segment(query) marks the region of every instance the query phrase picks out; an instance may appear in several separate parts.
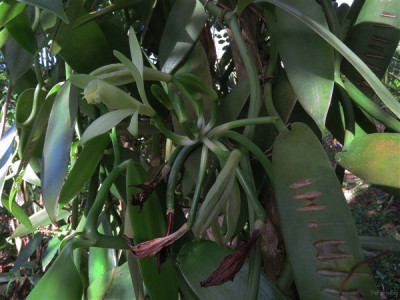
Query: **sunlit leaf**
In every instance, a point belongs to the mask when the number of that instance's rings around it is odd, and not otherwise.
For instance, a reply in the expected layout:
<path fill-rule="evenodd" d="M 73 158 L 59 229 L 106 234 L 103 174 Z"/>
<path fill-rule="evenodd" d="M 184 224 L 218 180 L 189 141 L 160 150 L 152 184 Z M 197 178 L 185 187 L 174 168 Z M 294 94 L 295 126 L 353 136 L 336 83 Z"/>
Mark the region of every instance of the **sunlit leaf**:
<path fill-rule="evenodd" d="M 46 226 L 51 224 L 52 222 L 49 217 L 45 209 L 43 209 L 30 216 L 29 219 L 32 225 L 32 229 L 28 227 L 23 224 L 18 225 L 18 226 L 11 236 L 13 238 L 24 236 L 29 234 L 33 232 L 36 228 Z M 56 221 L 59 221 L 68 217 L 68 216 L 72 213 L 66 210 L 60 210 L 56 218 Z"/>
<path fill-rule="evenodd" d="M 7 130 L 1 138 L 0 141 L 0 194 L 1 196 L 3 190 L 5 178 L 7 174 L 9 166 L 11 165 L 12 161 L 12 156 L 14 141 L 16 133 L 16 126 L 15 123 L 12 127 Z"/>
<path fill-rule="evenodd" d="M 400 135 L 396 133 L 376 133 L 362 136 L 356 139 L 350 144 L 342 149 L 344 150 L 336 155 L 337 162 L 344 168 L 365 180 L 386 190 L 393 193 L 400 194 L 400 176 L 398 176 L 400 168 L 400 157 L 399 153 L 400 147 Z"/>
<path fill-rule="evenodd" d="M 12 0 L 3 0 L 0 4 L 0 27 L 2 27 L 18 15 L 24 10 L 25 6 L 25 4 L 17 2 L 18 1 Z"/>
<path fill-rule="evenodd" d="M 35 54 L 37 48 L 36 39 L 31 26 L 30 19 L 25 9 L 18 15 L 5 25 L 8 32 L 18 43 L 22 47 L 30 53 Z"/>

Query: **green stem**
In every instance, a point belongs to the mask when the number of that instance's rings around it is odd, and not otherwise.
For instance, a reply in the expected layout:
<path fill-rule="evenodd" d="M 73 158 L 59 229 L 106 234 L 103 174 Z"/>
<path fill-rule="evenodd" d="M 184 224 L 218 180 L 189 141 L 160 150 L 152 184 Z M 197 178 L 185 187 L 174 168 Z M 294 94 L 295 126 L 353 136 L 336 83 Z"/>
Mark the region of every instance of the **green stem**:
<path fill-rule="evenodd" d="M 388 127 L 397 132 L 400 132 L 400 122 L 394 118 L 389 115 L 357 88 L 351 81 L 347 79 L 342 80 L 344 87 L 348 93 L 351 99 L 359 106 L 368 113 Z"/>
<path fill-rule="evenodd" d="M 182 167 L 184 162 L 192 150 L 194 149 L 195 145 L 190 145 L 192 146 L 186 146 L 180 151 L 179 152 L 176 158 L 173 162 L 173 163 L 168 179 L 166 196 L 167 212 L 172 212 L 174 211 L 175 199 L 175 192 L 176 186 L 178 179 L 180 170 Z"/>
<path fill-rule="evenodd" d="M 44 86 L 45 85 L 44 82 L 42 75 L 41 67 L 40 66 L 38 56 L 39 54 L 37 53 L 34 57 L 34 66 L 36 78 L 40 87 L 40 88 Z"/>
<path fill-rule="evenodd" d="M 40 23 L 40 8 L 35 6 L 35 9 L 34 20 L 32 24 L 32 30 L 35 34 L 37 30 Z"/>
<path fill-rule="evenodd" d="M 126 242 L 124 238 L 120 236 L 114 236 L 99 234 L 96 242 L 94 246 L 95 247 L 103 248 L 118 249 L 129 250 L 129 247 Z"/>
<path fill-rule="evenodd" d="M 282 293 L 286 293 L 290 287 L 293 281 L 293 274 L 291 266 L 288 259 L 285 260 L 287 261 L 285 261 L 282 273 L 277 283 L 277 286 Z"/>
<path fill-rule="evenodd" d="M 261 243 L 260 239 L 258 239 L 253 252 L 250 258 L 249 271 L 248 281 L 248 285 L 246 289 L 246 294 L 245 299 L 248 300 L 253 300 L 257 299 L 258 295 L 260 279 L 261 271 L 262 256 L 261 255 Z"/>
<path fill-rule="evenodd" d="M 340 84 L 336 84 L 336 88 L 340 95 L 340 102 L 342 106 L 345 124 L 345 129 L 344 144 L 345 146 L 349 144 L 354 140 L 355 134 L 355 118 L 353 106 L 351 101 L 347 93 Z"/>
<path fill-rule="evenodd" d="M 225 160 L 229 157 L 229 153 L 231 152 L 225 150 L 218 146 L 212 141 L 207 138 L 204 138 L 203 140 L 203 144 L 220 159 Z"/>
<path fill-rule="evenodd" d="M 24 127 L 30 126 L 33 123 L 38 111 L 40 104 L 39 105 L 40 97 L 40 93 L 43 85 L 37 84 L 36 89 L 35 87 L 33 102 L 32 108 L 29 116 L 27 120 L 20 124 Z"/>
<path fill-rule="evenodd" d="M 218 101 L 213 101 L 212 104 L 211 116 L 209 121 L 206 127 L 205 126 L 205 131 L 206 131 L 212 128 L 215 124 L 217 120 L 218 106 Z"/>
<path fill-rule="evenodd" d="M 172 83 L 176 86 L 178 90 L 182 92 L 183 96 L 187 99 L 195 111 L 196 114 L 199 119 L 203 117 L 203 109 L 202 105 L 194 99 L 194 98 L 185 87 L 185 86 L 173 77 L 172 77 L 170 81 Z"/>
<path fill-rule="evenodd" d="M 197 209 L 200 198 L 201 192 L 203 185 L 207 168 L 208 160 L 208 148 L 204 145 L 203 144 L 202 150 L 199 168 L 199 171 L 196 185 L 192 201 L 192 204 L 187 222 L 190 228 L 193 226 L 196 216 Z"/>
<path fill-rule="evenodd" d="M 151 119 L 151 123 L 164 134 L 164 136 L 172 141 L 176 144 L 178 145 L 187 146 L 195 144 L 197 141 L 190 140 L 189 138 L 185 136 L 179 135 L 171 131 L 165 126 L 160 117 L 156 115 Z"/>
<path fill-rule="evenodd" d="M 247 180 L 239 166 L 236 169 L 236 176 L 244 191 L 247 197 L 249 204 L 253 206 L 255 210 L 257 220 L 259 220 L 265 223 L 267 217 L 265 212 L 257 197 L 253 191 L 253 189 Z"/>
<path fill-rule="evenodd" d="M 245 147 L 256 156 L 260 163 L 262 165 L 270 180 L 272 182 L 273 178 L 272 173 L 272 164 L 264 153 L 258 146 L 249 139 L 242 135 L 234 131 L 228 130 L 223 132 L 218 133 L 215 137 L 217 138 L 222 137 L 226 137 L 234 140 L 239 143 Z"/>
<path fill-rule="evenodd" d="M 268 116 L 266 117 L 259 117 L 242 119 L 229 122 L 225 123 L 214 128 L 208 132 L 207 136 L 210 138 L 219 133 L 236 128 L 249 125 L 268 124 L 274 124 L 278 121 L 278 117 L 272 116 Z"/>
<path fill-rule="evenodd" d="M 224 17 L 227 22 L 228 23 L 243 63 L 247 72 L 250 84 L 250 99 L 248 113 L 248 118 L 252 118 L 257 117 L 260 109 L 260 100 L 261 96 L 260 91 L 260 84 L 258 76 L 258 73 L 250 52 L 244 40 L 235 15 L 234 13 L 226 13 Z M 247 137 L 252 138 L 254 134 L 255 126 L 253 125 L 247 125 L 244 130 L 244 135 Z"/>
<path fill-rule="evenodd" d="M 74 230 L 76 229 L 78 225 L 79 213 L 79 198 L 77 197 L 74 198 L 72 205 L 72 222 L 71 226 L 72 230 Z"/>
<path fill-rule="evenodd" d="M 340 36 L 341 40 L 345 40 L 347 36 L 348 32 L 353 26 L 353 25 L 357 18 L 361 9 L 364 4 L 365 0 L 355 0 L 350 7 L 350 8 L 345 17 L 341 25 L 341 32 Z"/>
<path fill-rule="evenodd" d="M 112 170 L 108 175 L 97 194 L 93 204 L 87 217 L 87 220 L 85 228 L 86 233 L 90 240 L 97 241 L 99 234 L 97 230 L 97 224 L 98 218 L 101 212 L 110 189 L 112 185 L 116 179 L 128 166 L 130 160 L 126 160 Z"/>
<path fill-rule="evenodd" d="M 271 80 L 267 80 L 264 87 L 264 102 L 268 115 L 277 117 L 278 119 L 275 124 L 276 128 L 280 132 L 286 129 L 285 123 L 279 115 L 275 108 L 273 101 L 272 92 L 272 84 Z M 271 49 L 271 53 L 269 63 L 266 72 L 265 76 L 267 77 L 273 76 L 278 60 L 278 51 L 276 45 L 272 42 Z"/>
<path fill-rule="evenodd" d="M 112 143 L 114 155 L 114 161 L 113 166 L 114 168 L 118 166 L 120 162 L 120 153 L 118 141 L 118 137 L 116 129 L 116 127 L 113 127 L 112 131 L 110 135 L 110 136 Z"/>

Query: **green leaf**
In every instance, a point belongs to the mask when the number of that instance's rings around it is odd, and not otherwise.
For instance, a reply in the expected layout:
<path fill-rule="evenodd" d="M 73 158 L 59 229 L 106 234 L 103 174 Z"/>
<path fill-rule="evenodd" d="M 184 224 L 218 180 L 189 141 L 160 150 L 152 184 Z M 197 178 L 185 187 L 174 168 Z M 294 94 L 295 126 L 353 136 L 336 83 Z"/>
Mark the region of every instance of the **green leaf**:
<path fill-rule="evenodd" d="M 24 211 L 16 202 L 12 201 L 10 205 L 10 200 L 4 197 L 4 193 L 1 198 L 1 202 L 4 207 L 21 223 L 19 226 L 23 226 L 32 232 L 33 232 L 33 228 L 32 224 L 30 220 Z"/>
<path fill-rule="evenodd" d="M 107 134 L 103 134 L 92 139 L 86 144 L 82 151 L 79 155 L 63 186 L 60 194 L 59 203 L 60 205 L 64 205 L 74 198 L 79 191 L 84 188 L 86 184 L 92 176 L 99 162 L 103 156 L 105 150 L 107 146 L 110 142 L 110 138 Z"/>
<path fill-rule="evenodd" d="M 157 195 L 154 191 L 144 203 L 142 208 L 128 204 L 128 212 L 133 234 L 135 244 L 163 236 L 166 228 L 162 210 Z M 160 274 L 157 269 L 157 262 L 155 256 L 143 259 L 138 259 L 141 274 L 145 285 L 152 299 L 178 299 L 178 290 L 175 267 L 170 257 L 162 266 Z M 126 194 L 128 198 L 133 194 L 135 195 L 141 190 L 133 185 L 145 183 L 148 179 L 148 176 L 144 168 L 140 164 L 132 163 L 128 166 L 126 178 Z"/>
<path fill-rule="evenodd" d="M 93 299 L 116 300 L 136 300 L 134 292 L 132 283 L 127 262 L 122 265 L 114 268 L 104 273 L 95 281 L 89 286 L 87 291 L 89 300 Z"/>
<path fill-rule="evenodd" d="M 18 225 L 18 226 L 14 232 L 12 233 L 11 238 L 14 238 L 24 236 L 29 234 L 33 232 L 36 228 L 49 225 L 52 223 L 45 209 L 43 209 L 30 216 L 28 220 L 32 223 L 32 228 L 28 227 L 23 224 Z M 66 210 L 60 210 L 56 218 L 56 221 L 59 221 L 68 217 L 68 216 L 72 213 Z"/>
<path fill-rule="evenodd" d="M 294 92 L 297 96 L 300 103 L 304 109 L 314 120 L 322 131 L 325 127 L 325 121 L 329 107 L 333 89 L 334 70 L 333 57 L 333 49 L 325 41 L 309 28 L 290 14 L 281 9 L 276 8 L 276 22 L 274 22 L 274 17 L 267 13 L 266 18 L 271 29 L 272 39 L 275 41 L 286 72 Z M 316 1 L 307 1 L 285 0 L 284 3 L 289 4 L 302 12 L 306 12 L 313 20 L 317 20 L 324 28 L 328 28 L 323 11 Z"/>
<path fill-rule="evenodd" d="M 184 297 L 188 299 L 192 299 L 188 293 L 192 293 L 199 299 L 216 299 L 220 300 L 245 299 L 249 268 L 249 264 L 245 263 L 241 270 L 238 272 L 233 280 L 233 282 L 229 281 L 219 286 L 215 286 L 204 288 L 200 288 L 200 282 L 206 279 L 218 266 L 222 259 L 233 252 L 230 248 L 221 248 L 214 242 L 203 240 L 190 242 L 186 244 L 181 248 L 177 257 L 178 266 L 187 288 L 181 291 L 184 293 Z M 270 282 L 262 272 L 260 280 L 260 289 L 258 295 L 258 299 L 285 299 L 284 295 L 282 295 L 275 285 Z"/>
<path fill-rule="evenodd" d="M 55 221 L 57 206 L 67 167 L 69 155 L 69 151 L 72 140 L 78 104 L 78 94 L 76 88 L 72 86 L 70 82 L 66 82 L 59 91 L 54 102 L 49 118 L 43 151 L 41 170 L 41 177 L 43 201 L 51 220 Z"/>
<path fill-rule="evenodd" d="M 10 37 L 11 36 L 9 32 L 8 32 L 6 28 L 4 28 L 4 29 L 0 31 L 0 48 L 4 48 L 3 47 Z"/>
<path fill-rule="evenodd" d="M 7 24 L 7 23 L 13 19 L 23 11 L 25 7 L 25 4 L 17 2 L 18 1 L 12 0 L 3 0 L 0 4 L 0 27 L 2 27 Z"/>
<path fill-rule="evenodd" d="M 5 62 L 10 75 L 10 80 L 12 84 L 16 84 L 19 79 L 30 69 L 32 68 L 33 62 L 33 55 L 20 46 L 14 39 L 9 39 L 4 47 L 4 51 L 1 51 L 4 55 Z"/>
<path fill-rule="evenodd" d="M 127 57 L 118 51 L 114 50 L 114 54 L 117 59 L 127 68 L 132 75 L 132 76 L 135 80 L 140 97 L 145 104 L 148 104 L 148 102 L 144 87 L 143 74 L 143 61 L 142 59 L 138 59 L 138 55 L 132 56 L 132 59 L 136 59 L 136 62 L 132 63 Z M 134 40 L 137 42 L 133 42 L 133 44 L 138 46 L 140 48 L 136 50 L 139 51 L 141 57 L 141 50 L 136 38 L 130 38 L 130 40 Z M 131 46 L 131 53 L 135 50 Z M 133 34 L 130 34 L 130 36 L 135 36 L 134 32 Z M 141 66 L 137 65 L 135 65 L 140 63 L 142 63 Z M 133 29 L 130 30 L 133 32 Z M 130 42 L 130 46 L 132 43 Z"/>
<path fill-rule="evenodd" d="M 133 114 L 129 125 L 127 129 L 132 135 L 136 137 L 137 136 L 139 131 L 138 126 L 139 121 L 138 118 L 139 114 L 137 109 L 134 114 Z"/>
<path fill-rule="evenodd" d="M 301 299 L 328 299 L 331 293 L 336 293 L 345 277 L 353 266 L 364 259 L 358 239 L 358 233 L 354 220 L 334 171 L 322 145 L 309 127 L 301 123 L 293 123 L 290 130 L 282 131 L 275 142 L 273 152 L 273 182 L 282 232 L 288 258 L 293 270 L 294 280 Z M 360 291 L 364 298 L 377 299 L 369 291 L 377 289 L 367 264 L 360 266 L 346 284 L 344 291 Z M 345 272 L 337 277 L 335 272 Z"/>
<path fill-rule="evenodd" d="M 88 83 L 94 80 L 99 79 L 95 76 L 86 74 L 73 74 L 69 79 L 70 82 L 77 87 L 83 89 L 88 85 Z"/>
<path fill-rule="evenodd" d="M 117 263 L 115 249 L 100 248 L 94 247 L 89 248 L 89 259 L 88 263 L 89 269 L 89 285 L 96 281 L 97 281 L 97 284 L 101 284 L 103 288 L 101 288 L 95 292 L 103 294 L 102 291 L 106 292 L 109 286 L 109 281 L 104 278 L 103 275 L 114 268 L 115 268 Z M 98 232 L 107 235 L 111 235 L 111 228 L 106 216 L 103 212 L 99 218 L 100 224 L 98 228 Z M 93 297 L 97 299 L 99 298 Z"/>
<path fill-rule="evenodd" d="M 27 138 L 20 165 L 19 170 L 23 169 L 30 160 L 39 142 L 43 136 L 45 132 L 46 127 L 51 110 L 53 104 L 58 92 L 62 85 L 61 83 L 58 83 L 49 91 L 39 111 L 35 121 L 33 125 L 28 138 Z"/>
<path fill-rule="evenodd" d="M 98 118 L 86 129 L 81 138 L 80 143 L 82 145 L 86 143 L 91 139 L 108 131 L 114 127 L 121 122 L 125 118 L 134 114 L 136 110 L 130 109 L 119 109 L 107 113 Z"/>
<path fill-rule="evenodd" d="M 249 82 L 248 78 L 245 78 L 241 81 L 222 99 L 218 108 L 218 114 L 217 123 L 220 124 L 235 120 L 237 119 L 245 104 L 249 96 L 250 92 L 249 86 Z"/>
<path fill-rule="evenodd" d="M 380 80 L 383 77 L 399 42 L 400 34 L 400 17 L 385 17 L 382 15 L 398 15 L 400 10 L 400 6 L 398 2 L 389 0 L 376 1 L 366 0 L 362 7 L 354 25 L 346 39 L 348 47 L 364 61 L 376 75 Z M 371 91 L 363 82 L 363 78 L 349 63 L 345 61 L 342 66 L 342 72 L 355 84 L 364 88 L 367 93 Z"/>
<path fill-rule="evenodd" d="M 0 141 L 0 194 L 1 196 L 3 190 L 6 174 L 7 176 L 8 169 L 12 162 L 12 155 L 14 143 L 14 141 L 16 133 L 16 126 L 15 123 L 12 127 L 7 130 L 1 138 Z"/>
<path fill-rule="evenodd" d="M 41 258 L 42 270 L 45 271 L 47 267 L 52 260 L 56 254 L 59 247 L 61 243 L 61 237 L 60 237 L 57 235 L 56 235 L 48 242 L 47 247 Z"/>
<path fill-rule="evenodd" d="M 69 242 L 64 248 L 51 266 L 31 292 L 26 299 L 28 300 L 45 299 L 55 299 L 64 300 L 81 299 L 83 290 L 81 277 L 75 266 L 73 259 L 73 242 Z"/>
<path fill-rule="evenodd" d="M 171 73 L 187 54 L 196 41 L 207 19 L 207 14 L 205 13 L 203 5 L 197 0 L 177 0 L 171 9 L 164 27 L 164 31 L 162 35 L 159 47 L 159 57 L 160 63 L 163 72 Z"/>
<path fill-rule="evenodd" d="M 32 237 L 27 245 L 22 249 L 17 258 L 12 269 L 13 274 L 14 273 L 19 272 L 21 267 L 23 267 L 25 263 L 27 263 L 29 259 L 40 244 L 42 240 L 43 236 L 41 233 L 36 233 L 33 238 Z"/>
<path fill-rule="evenodd" d="M 336 161 L 344 168 L 365 180 L 383 189 L 395 194 L 400 195 L 400 176 L 395 175 L 400 171 L 400 158 L 399 154 L 400 144 L 400 134 L 390 133 L 378 133 L 362 136 L 356 139 L 349 145 L 343 148 L 343 152 L 336 154 Z"/>
<path fill-rule="evenodd" d="M 37 49 L 37 44 L 36 39 L 31 26 L 30 19 L 26 10 L 24 10 L 12 20 L 5 25 L 5 27 L 10 35 L 17 41 L 19 45 L 32 54 L 36 54 L 35 53 Z"/>
<path fill-rule="evenodd" d="M 280 0 L 261 0 L 257 2 L 269 2 L 285 10 L 300 20 L 316 32 L 339 52 L 344 58 L 348 60 L 365 79 L 376 93 L 381 100 L 396 116 L 400 118 L 400 104 L 396 99 L 378 78 L 374 74 L 364 62 L 334 35 L 320 24 L 307 16 L 295 8 L 284 3 Z"/>
<path fill-rule="evenodd" d="M 66 23 L 67 23 L 68 25 L 69 21 L 64 11 L 63 6 L 63 1 L 61 0 L 50 0 L 52 1 L 44 0 L 19 0 L 17 1 L 23 2 L 30 5 L 39 7 L 50 11 L 56 15 Z"/>

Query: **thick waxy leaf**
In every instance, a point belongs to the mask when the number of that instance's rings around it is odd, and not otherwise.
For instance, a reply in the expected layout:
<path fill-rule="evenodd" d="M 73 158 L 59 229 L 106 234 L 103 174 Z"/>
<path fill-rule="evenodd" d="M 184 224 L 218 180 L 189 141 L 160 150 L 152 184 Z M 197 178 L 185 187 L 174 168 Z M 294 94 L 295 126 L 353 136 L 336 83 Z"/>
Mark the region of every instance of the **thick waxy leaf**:
<path fill-rule="evenodd" d="M 130 109 L 120 109 L 105 114 L 100 117 L 93 122 L 86 130 L 83 134 L 80 141 L 82 145 L 89 141 L 89 140 L 106 132 L 117 125 L 124 119 L 129 116 L 134 114 L 136 110 Z"/>
<path fill-rule="evenodd" d="M 23 226 L 32 232 L 33 232 L 33 229 L 32 224 L 30 220 L 24 211 L 16 202 L 12 201 L 11 205 L 9 200 L 2 196 L 1 198 L 1 202 L 4 207 L 21 223 L 19 226 Z"/>
<path fill-rule="evenodd" d="M 89 248 L 89 285 L 96 281 L 98 284 L 102 283 L 100 289 L 97 289 L 96 293 L 103 294 L 106 292 L 110 282 L 103 275 L 116 267 L 117 263 L 115 253 L 115 249 L 100 248 L 94 247 Z M 99 219 L 100 219 L 100 225 L 98 228 L 99 233 L 110 235 L 112 234 L 110 225 L 105 214 L 102 214 Z"/>
<path fill-rule="evenodd" d="M 39 111 L 36 119 L 33 125 L 28 138 L 27 137 L 26 143 L 21 160 L 21 165 L 20 163 L 19 169 L 24 168 L 29 161 L 33 154 L 41 138 L 44 134 L 52 106 L 59 90 L 62 85 L 61 83 L 58 83 L 50 90 L 45 99 Z"/>
<path fill-rule="evenodd" d="M 106 134 L 99 136 L 94 138 L 87 143 L 83 149 L 69 174 L 69 175 L 62 188 L 59 200 L 59 204 L 63 205 L 67 203 L 83 188 L 92 176 L 107 146 L 110 142 L 110 137 Z"/>
<path fill-rule="evenodd" d="M 233 281 L 230 281 L 218 286 L 203 288 L 200 287 L 200 282 L 206 279 L 218 266 L 221 261 L 227 256 L 233 252 L 230 248 L 221 248 L 214 242 L 202 240 L 204 241 L 195 241 L 185 244 L 180 250 L 177 259 L 179 269 L 186 285 L 186 289 L 182 290 L 186 299 L 192 299 L 188 293 L 192 293 L 199 299 L 205 299 L 234 300 L 245 299 L 246 288 L 247 284 L 247 279 L 249 264 L 245 263 L 241 270 L 237 273 Z M 258 299 L 286 299 L 275 286 L 269 281 L 263 273 L 260 280 L 260 289 L 258 295 Z"/>
<path fill-rule="evenodd" d="M 273 21 L 274 17 L 268 14 L 267 19 L 271 29 L 272 37 L 277 44 L 278 50 L 290 82 L 297 97 L 302 106 L 305 110 L 314 120 L 321 129 L 325 128 L 325 121 L 329 106 L 333 88 L 334 71 L 333 58 L 333 49 L 320 37 L 308 27 L 288 13 L 281 9 L 276 8 L 276 22 Z M 328 28 L 322 8 L 314 1 L 307 1 L 285 0 L 284 2 L 294 7 L 303 12 L 321 24 L 326 28 Z"/>
<path fill-rule="evenodd" d="M 52 223 L 45 209 L 43 209 L 30 216 L 29 219 L 32 225 L 31 227 L 25 226 L 24 224 L 20 224 L 12 234 L 11 237 L 14 238 L 23 236 L 27 235 L 31 233 L 39 227 L 44 226 L 50 225 Z M 66 210 L 60 210 L 56 218 L 56 221 L 59 221 L 68 217 L 68 216 L 72 213 Z"/>
<path fill-rule="evenodd" d="M 12 161 L 12 154 L 14 142 L 16 131 L 16 126 L 15 123 L 12 127 L 7 130 L 1 138 L 0 141 L 0 194 L 1 196 L 3 190 L 5 178 L 7 174 L 9 166 L 11 165 Z"/>
<path fill-rule="evenodd" d="M 66 23 L 68 24 L 68 19 L 64 11 L 63 6 L 63 1 L 61 0 L 50 0 L 52 1 L 44 0 L 18 0 L 18 1 L 26 3 L 30 5 L 39 7 L 50 11 L 56 15 L 60 18 Z"/>
<path fill-rule="evenodd" d="M 192 47 L 199 35 L 207 19 L 207 14 L 205 13 L 203 5 L 197 0 L 177 0 L 171 9 L 167 19 L 161 39 L 159 49 L 159 59 L 162 67 L 162 71 L 169 73 L 173 71 L 175 67 L 179 64 Z"/>
<path fill-rule="evenodd" d="M 47 247 L 41 258 L 42 270 L 45 271 L 48 265 L 52 260 L 56 254 L 59 247 L 62 239 L 57 235 L 56 235 L 48 242 Z"/>
<path fill-rule="evenodd" d="M 349 145 L 344 148 L 342 152 L 337 154 L 336 159 L 341 166 L 363 179 L 388 191 L 400 195 L 400 178 L 399 174 L 400 166 L 400 134 L 384 133 L 378 133 L 362 136 L 356 139 Z"/>
<path fill-rule="evenodd" d="M 34 54 L 37 48 L 36 40 L 30 23 L 30 19 L 25 9 L 12 20 L 5 25 L 8 32 L 18 43 L 22 47 L 26 50 L 33 54 Z"/>
<path fill-rule="evenodd" d="M 52 221 L 55 221 L 57 205 L 67 167 L 69 155 L 69 151 L 74 131 L 74 127 L 78 104 L 78 94 L 76 89 L 70 82 L 66 82 L 59 91 L 54 102 L 50 115 L 44 144 L 41 171 L 42 194 L 45 207 Z"/>
<path fill-rule="evenodd" d="M 25 4 L 17 2 L 18 1 L 12 0 L 3 0 L 0 4 L 0 27 L 2 27 L 7 24 L 7 23 L 13 19 L 22 12 L 25 7 Z"/>
<path fill-rule="evenodd" d="M 144 203 L 142 208 L 128 204 L 128 212 L 134 238 L 135 245 L 146 241 L 161 237 L 165 234 L 165 225 L 164 216 L 156 193 L 153 192 Z M 178 299 L 178 290 L 175 266 L 169 257 L 162 266 L 160 274 L 157 269 L 157 261 L 155 257 L 148 257 L 150 258 L 138 259 L 141 274 L 145 285 L 152 299 Z M 148 176 L 142 166 L 136 163 L 132 163 L 128 168 L 126 178 L 127 196 L 128 200 L 132 194 L 136 196 L 141 190 L 132 185 L 142 184 L 148 180 Z"/>
<path fill-rule="evenodd" d="M 73 246 L 70 241 L 64 248 L 58 256 L 56 260 L 27 297 L 27 300 L 46 299 L 59 299 L 66 300 L 81 299 L 83 290 L 82 285 L 81 277 L 75 266 L 73 259 Z"/>
<path fill-rule="evenodd" d="M 19 271 L 21 267 L 23 267 L 30 257 L 34 252 L 40 243 L 41 243 L 43 236 L 43 235 L 39 233 L 34 235 L 34 236 L 29 242 L 21 251 L 16 260 L 12 269 L 12 272 L 15 273 Z"/>
<path fill-rule="evenodd" d="M 332 166 L 322 146 L 312 131 L 305 125 L 301 123 L 294 123 L 289 130 L 281 132 L 274 145 L 273 156 L 273 182 L 276 196 L 279 215 L 285 246 L 293 271 L 295 283 L 301 299 L 338 299 L 340 285 L 346 277 L 353 266 L 364 259 L 360 248 L 357 229 Z M 343 287 L 343 297 L 359 291 L 363 298 L 374 299 L 378 298 L 369 291 L 377 289 L 367 264 L 360 266 Z"/>
<path fill-rule="evenodd" d="M 347 43 L 350 49 L 360 57 L 380 79 L 383 77 L 395 50 L 399 42 L 400 34 L 400 16 L 399 18 L 400 5 L 398 1 L 384 0 L 378 1 L 370 0 L 366 0 L 347 39 Z M 362 76 L 345 60 L 342 66 L 342 71 L 352 82 L 365 89 L 367 93 L 371 94 L 372 90 L 366 85 Z"/>
<path fill-rule="evenodd" d="M 88 299 L 120 300 L 136 300 L 135 296 L 132 283 L 130 276 L 129 270 L 128 263 L 124 263 L 123 265 L 114 268 L 108 271 L 103 273 L 100 277 L 89 286 L 87 291 L 88 295 Z"/>

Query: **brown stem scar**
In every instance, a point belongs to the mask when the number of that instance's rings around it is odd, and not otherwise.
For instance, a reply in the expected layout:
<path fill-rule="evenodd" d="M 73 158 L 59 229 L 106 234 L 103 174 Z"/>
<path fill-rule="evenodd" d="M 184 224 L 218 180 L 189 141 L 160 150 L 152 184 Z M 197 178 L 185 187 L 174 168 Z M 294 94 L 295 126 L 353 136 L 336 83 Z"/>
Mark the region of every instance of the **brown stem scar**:
<path fill-rule="evenodd" d="M 397 17 L 397 15 L 392 13 L 386 12 L 382 12 L 381 15 L 382 17 L 395 18 Z"/>
<path fill-rule="evenodd" d="M 383 60 L 386 59 L 384 57 L 379 55 L 368 53 L 365 55 L 368 57 L 375 58 Z"/>
<path fill-rule="evenodd" d="M 297 189 L 312 184 L 312 181 L 310 179 L 306 178 L 304 179 L 302 179 L 297 181 L 290 185 L 290 188 L 295 189 Z"/>
<path fill-rule="evenodd" d="M 353 255 L 345 253 L 339 249 L 339 245 L 345 244 L 345 240 L 321 240 L 314 243 L 314 245 L 317 250 L 317 254 L 316 256 L 319 260 L 324 261 L 335 260 L 340 259 L 353 258 Z"/>
<path fill-rule="evenodd" d="M 325 209 L 325 206 L 321 206 L 317 204 L 313 203 L 309 204 L 309 205 L 297 208 L 296 210 L 302 212 L 307 212 L 320 211 Z"/>
<path fill-rule="evenodd" d="M 307 225 L 308 228 L 313 229 L 314 229 L 314 230 L 319 228 L 319 223 L 317 222 L 308 222 Z"/>
<path fill-rule="evenodd" d="M 390 42 L 386 39 L 379 37 L 375 35 L 371 37 L 371 39 L 377 41 L 382 42 L 387 44 L 388 43 Z"/>
<path fill-rule="evenodd" d="M 312 200 L 321 196 L 323 194 L 320 192 L 309 192 L 307 193 L 295 194 L 293 198 L 296 200 Z"/>

